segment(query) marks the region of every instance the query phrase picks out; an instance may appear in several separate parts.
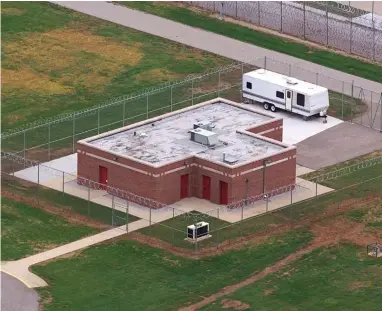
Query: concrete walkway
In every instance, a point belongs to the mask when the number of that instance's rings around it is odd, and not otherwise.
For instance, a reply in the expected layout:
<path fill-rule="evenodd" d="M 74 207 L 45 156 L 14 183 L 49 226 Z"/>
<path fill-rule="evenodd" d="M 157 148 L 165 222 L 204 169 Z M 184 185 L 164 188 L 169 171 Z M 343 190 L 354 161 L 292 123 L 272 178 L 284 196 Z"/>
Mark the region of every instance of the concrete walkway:
<path fill-rule="evenodd" d="M 122 6 L 104 2 L 64 2 L 58 1 L 53 3 L 96 17 L 137 30 L 168 39 L 190 46 L 217 54 L 235 60 L 246 62 L 266 56 L 267 58 L 297 66 L 315 73 L 317 72 L 331 78 L 349 83 L 353 81 L 355 85 L 380 94 L 382 88 L 382 84 L 322 66 L 284 54 L 262 48 L 210 32 L 199 29 L 149 14 L 127 8 Z M 341 92 L 342 88 L 342 84 L 336 83 L 331 85 L 331 89 L 335 91 Z M 285 68 L 285 64 L 279 64 L 280 68 Z M 307 73 L 311 79 L 312 73 Z"/>
<path fill-rule="evenodd" d="M 0 270 L 16 278 L 25 284 L 28 288 L 43 287 L 48 285 L 44 280 L 29 271 L 29 268 L 33 265 L 56 258 L 57 257 L 73 252 L 108 240 L 126 234 L 126 226 L 122 226 L 96 234 L 56 248 L 34 255 L 16 261 L 2 262 Z M 129 224 L 129 232 L 148 226 L 148 222 L 145 220 L 139 220 Z"/>

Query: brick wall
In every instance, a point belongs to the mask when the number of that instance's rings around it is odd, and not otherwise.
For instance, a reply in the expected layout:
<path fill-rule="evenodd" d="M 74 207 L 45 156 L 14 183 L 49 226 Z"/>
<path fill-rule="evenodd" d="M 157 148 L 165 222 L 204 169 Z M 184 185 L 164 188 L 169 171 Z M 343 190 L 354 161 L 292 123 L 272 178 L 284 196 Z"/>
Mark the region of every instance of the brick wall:
<path fill-rule="evenodd" d="M 279 120 L 275 120 L 268 123 L 253 127 L 246 130 L 252 133 L 259 134 L 266 137 L 274 139 L 280 141 L 282 141 L 283 135 L 283 121 L 284 120 L 280 119 Z"/>

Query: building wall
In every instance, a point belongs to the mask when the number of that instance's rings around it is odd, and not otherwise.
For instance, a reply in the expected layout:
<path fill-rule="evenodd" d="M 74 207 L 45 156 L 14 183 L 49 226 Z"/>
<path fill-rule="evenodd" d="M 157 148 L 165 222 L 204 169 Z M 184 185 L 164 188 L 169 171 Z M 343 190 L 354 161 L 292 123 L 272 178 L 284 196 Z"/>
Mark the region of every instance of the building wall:
<path fill-rule="evenodd" d="M 264 193 L 264 160 L 253 161 L 235 168 L 229 167 L 203 159 L 195 157 L 191 157 L 158 167 L 154 167 L 133 159 L 116 156 L 110 153 L 79 142 L 77 146 L 78 152 L 78 172 L 79 180 L 86 179 L 99 182 L 99 165 L 108 168 L 108 186 L 113 187 L 130 192 L 139 196 L 157 201 L 163 204 L 172 204 L 180 200 L 181 182 L 181 176 L 189 173 L 189 196 L 203 198 L 203 175 L 211 177 L 210 202 L 220 204 L 220 180 L 228 183 L 228 203 L 244 199 L 246 195 L 255 196 Z M 265 170 L 266 192 L 294 183 L 296 176 L 296 148 L 289 148 L 267 158 L 270 162 Z M 276 119 L 252 128 L 247 131 L 259 134 L 282 142 L 282 119 Z M 248 194 L 246 188 L 246 179 L 248 179 Z"/>
<path fill-rule="evenodd" d="M 247 131 L 264 136 L 270 138 L 280 141 L 282 141 L 283 135 L 283 119 L 278 119 L 280 120 L 276 120 L 248 129 L 247 130 Z"/>

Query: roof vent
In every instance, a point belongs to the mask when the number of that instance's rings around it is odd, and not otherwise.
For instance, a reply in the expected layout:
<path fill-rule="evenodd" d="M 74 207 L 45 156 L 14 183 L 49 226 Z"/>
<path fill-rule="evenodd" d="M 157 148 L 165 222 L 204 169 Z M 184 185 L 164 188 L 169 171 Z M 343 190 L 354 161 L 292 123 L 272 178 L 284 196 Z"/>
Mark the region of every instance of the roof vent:
<path fill-rule="evenodd" d="M 238 162 L 238 159 L 233 156 L 229 155 L 228 155 L 225 153 L 223 153 L 223 162 L 231 165 L 236 164 L 234 163 Z"/>
<path fill-rule="evenodd" d="M 263 74 L 267 71 L 264 69 L 260 69 L 256 72 L 258 72 L 258 74 Z"/>
<path fill-rule="evenodd" d="M 298 84 L 298 81 L 295 79 L 291 78 L 287 78 L 286 81 L 288 84 L 294 85 Z"/>

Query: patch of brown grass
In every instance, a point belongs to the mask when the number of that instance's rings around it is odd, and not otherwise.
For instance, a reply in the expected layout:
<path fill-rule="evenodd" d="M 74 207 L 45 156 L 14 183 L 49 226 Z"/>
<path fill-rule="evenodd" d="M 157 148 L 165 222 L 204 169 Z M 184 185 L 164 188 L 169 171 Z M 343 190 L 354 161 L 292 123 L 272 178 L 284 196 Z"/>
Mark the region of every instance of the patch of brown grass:
<path fill-rule="evenodd" d="M 25 11 L 19 8 L 1 8 L 1 14 L 10 15 L 20 15 Z"/>
<path fill-rule="evenodd" d="M 349 285 L 348 288 L 348 289 L 352 291 L 362 288 L 370 287 L 372 284 L 372 282 L 370 281 L 357 281 L 359 282 L 354 282 Z"/>
<path fill-rule="evenodd" d="M 236 300 L 224 299 L 221 301 L 222 307 L 223 309 L 227 309 L 242 310 L 246 310 L 250 308 L 250 306 L 249 304 Z"/>
<path fill-rule="evenodd" d="M 21 40 L 4 43 L 4 52 L 8 57 L 7 61 L 19 70 L 9 70 L 3 74 L 3 84 L 4 88 L 23 90 L 34 92 L 54 94 L 65 94 L 73 91 L 70 86 L 79 85 L 89 88 L 95 91 L 103 91 L 99 86 L 107 85 L 120 71 L 123 66 L 136 66 L 144 55 L 136 45 L 122 44 L 101 36 L 95 35 L 88 31 L 66 28 L 42 33 L 33 33 Z M 27 66 L 33 66 L 34 71 L 42 72 L 38 76 Z M 49 75 L 52 71 L 56 73 L 52 79 Z"/>
<path fill-rule="evenodd" d="M 67 94 L 72 92 L 72 88 L 50 80 L 49 77 L 41 74 L 37 74 L 27 67 L 23 67 L 22 69 L 16 70 L 2 69 L 2 80 L 3 94 L 6 95 L 14 92 L 14 90 L 24 90 L 28 92 L 35 93 L 50 95 L 57 94 Z M 13 118 L 12 116 L 9 117 Z"/>
<path fill-rule="evenodd" d="M 146 81 L 150 80 L 151 81 L 156 80 L 160 81 L 169 80 L 173 80 L 181 77 L 178 75 L 164 68 L 155 68 L 150 70 L 139 73 L 136 77 L 137 82 L 138 81 Z"/>

